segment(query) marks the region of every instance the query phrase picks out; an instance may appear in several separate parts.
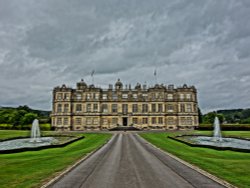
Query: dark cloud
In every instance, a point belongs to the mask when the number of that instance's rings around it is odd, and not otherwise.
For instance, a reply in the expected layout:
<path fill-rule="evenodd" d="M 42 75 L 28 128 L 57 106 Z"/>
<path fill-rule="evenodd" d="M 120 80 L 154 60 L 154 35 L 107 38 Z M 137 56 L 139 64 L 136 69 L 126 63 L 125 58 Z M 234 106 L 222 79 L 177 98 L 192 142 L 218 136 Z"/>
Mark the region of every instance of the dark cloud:
<path fill-rule="evenodd" d="M 154 68 L 158 73 L 158 81 L 167 84 L 172 83 L 179 86 L 185 83 L 197 86 L 199 93 L 199 102 L 203 111 L 226 108 L 242 108 L 250 106 L 249 94 L 250 90 L 250 71 L 249 66 L 250 58 L 249 54 L 250 48 L 250 5 L 248 0 L 212 0 L 208 1 L 192 0 L 183 0 L 169 1 L 165 0 L 151 1 L 128 0 L 123 2 L 119 0 L 107 0 L 103 1 L 87 0 L 83 1 L 79 0 L 70 1 L 64 0 L 45 1 L 23 0 L 8 1 L 0 0 L 0 64 L 1 68 L 0 81 L 0 105 L 12 105 L 27 104 L 37 108 L 46 109 L 51 109 L 51 92 L 54 86 L 64 83 L 72 87 L 80 78 L 84 78 L 87 82 L 91 82 L 90 74 L 91 70 L 96 70 L 95 81 L 97 85 L 106 87 L 110 83 L 114 83 L 119 76 L 126 84 L 147 83 L 152 86 L 155 82 L 153 75 Z"/>

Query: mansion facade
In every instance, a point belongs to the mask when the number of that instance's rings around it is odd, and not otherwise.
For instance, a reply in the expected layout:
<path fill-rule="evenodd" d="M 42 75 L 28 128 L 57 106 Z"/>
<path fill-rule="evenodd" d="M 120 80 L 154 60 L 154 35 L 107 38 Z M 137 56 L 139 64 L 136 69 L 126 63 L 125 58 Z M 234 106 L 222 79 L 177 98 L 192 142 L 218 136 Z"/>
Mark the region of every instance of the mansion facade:
<path fill-rule="evenodd" d="M 118 79 L 114 86 L 110 85 L 106 90 L 92 85 L 88 85 L 82 80 L 78 82 L 75 89 L 67 87 L 63 84 L 62 87 L 55 87 L 53 91 L 53 108 L 51 116 L 52 120 L 52 126 L 57 130 L 67 131 L 72 130 L 94 130 L 111 129 L 120 126 L 133 126 L 140 129 L 192 129 L 198 125 L 198 114 L 197 91 L 194 86 L 189 87 L 185 84 L 181 87 L 175 88 L 174 85 L 170 85 L 166 86 L 157 84 L 152 87 L 145 85 L 137 84 L 133 89 L 130 84 L 123 86 L 122 82 Z"/>

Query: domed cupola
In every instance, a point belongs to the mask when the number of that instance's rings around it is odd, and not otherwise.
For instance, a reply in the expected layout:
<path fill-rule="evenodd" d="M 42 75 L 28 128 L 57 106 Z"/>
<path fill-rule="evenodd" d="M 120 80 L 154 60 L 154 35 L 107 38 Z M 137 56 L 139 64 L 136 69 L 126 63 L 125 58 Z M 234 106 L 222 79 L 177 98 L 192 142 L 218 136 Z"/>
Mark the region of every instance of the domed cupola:
<path fill-rule="evenodd" d="M 85 83 L 83 79 L 81 79 L 81 81 L 77 83 L 77 89 L 80 90 L 85 90 L 83 89 L 87 88 L 87 84 Z"/>
<path fill-rule="evenodd" d="M 116 90 L 122 89 L 123 87 L 123 85 L 121 81 L 120 80 L 119 78 L 115 85 Z"/>

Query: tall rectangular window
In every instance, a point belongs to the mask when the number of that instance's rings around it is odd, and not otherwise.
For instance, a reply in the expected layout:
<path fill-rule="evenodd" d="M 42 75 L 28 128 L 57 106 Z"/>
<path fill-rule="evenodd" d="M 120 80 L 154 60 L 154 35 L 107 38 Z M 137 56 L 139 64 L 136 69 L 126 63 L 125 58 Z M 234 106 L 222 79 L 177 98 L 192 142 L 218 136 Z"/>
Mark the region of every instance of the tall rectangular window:
<path fill-rule="evenodd" d="M 86 109 L 87 112 L 91 112 L 91 104 L 87 104 Z"/>
<path fill-rule="evenodd" d="M 152 112 L 156 112 L 156 104 L 152 104 L 151 106 L 151 110 Z"/>
<path fill-rule="evenodd" d="M 167 122 L 168 125 L 175 125 L 175 121 L 173 117 L 168 117 Z"/>
<path fill-rule="evenodd" d="M 190 104 L 186 104 L 186 112 L 192 112 L 192 105 Z"/>
<path fill-rule="evenodd" d="M 98 105 L 99 104 L 95 103 L 94 102 L 93 107 L 94 112 L 98 112 Z"/>
<path fill-rule="evenodd" d="M 60 100 L 62 99 L 62 93 L 58 93 L 57 95 L 57 99 Z"/>
<path fill-rule="evenodd" d="M 65 113 L 69 112 L 69 104 L 64 104 L 64 111 Z"/>
<path fill-rule="evenodd" d="M 156 124 L 156 117 L 152 117 L 152 124 Z"/>
<path fill-rule="evenodd" d="M 117 104 L 112 104 L 112 113 L 117 113 L 118 111 Z"/>
<path fill-rule="evenodd" d="M 57 107 L 57 112 L 60 113 L 62 112 L 62 104 L 58 104 Z"/>
<path fill-rule="evenodd" d="M 161 117 L 158 118 L 158 123 L 161 124 L 163 124 L 163 118 Z"/>
<path fill-rule="evenodd" d="M 91 125 L 92 123 L 92 118 L 86 118 L 86 123 L 87 125 Z"/>
<path fill-rule="evenodd" d="M 122 104 L 122 111 L 123 113 L 127 113 L 128 111 L 128 104 Z"/>
<path fill-rule="evenodd" d="M 57 119 L 57 125 L 62 125 L 62 118 L 60 117 L 58 118 Z"/>
<path fill-rule="evenodd" d="M 108 113 L 108 105 L 106 104 L 102 104 L 102 112 L 104 113 Z"/>
<path fill-rule="evenodd" d="M 158 104 L 158 112 L 163 112 L 163 108 L 162 104 Z"/>
<path fill-rule="evenodd" d="M 64 122 L 63 123 L 64 125 L 68 125 L 69 121 L 69 119 L 68 118 L 64 118 Z"/>
<path fill-rule="evenodd" d="M 185 112 L 185 104 L 180 104 L 180 112 Z"/>
<path fill-rule="evenodd" d="M 142 112 L 144 113 L 148 112 L 148 104 L 142 104 Z"/>
<path fill-rule="evenodd" d="M 103 94 L 102 97 L 103 100 L 107 100 L 107 94 Z"/>
<path fill-rule="evenodd" d="M 81 100 L 82 99 L 82 95 L 81 94 L 77 94 L 76 97 L 77 100 Z"/>
<path fill-rule="evenodd" d="M 138 105 L 137 104 L 133 104 L 132 107 L 132 112 L 134 113 L 138 112 Z"/>
<path fill-rule="evenodd" d="M 187 117 L 186 122 L 187 125 L 192 125 L 193 124 L 192 117 Z"/>
<path fill-rule="evenodd" d="M 167 94 L 167 98 L 168 100 L 172 100 L 173 98 L 173 94 Z"/>

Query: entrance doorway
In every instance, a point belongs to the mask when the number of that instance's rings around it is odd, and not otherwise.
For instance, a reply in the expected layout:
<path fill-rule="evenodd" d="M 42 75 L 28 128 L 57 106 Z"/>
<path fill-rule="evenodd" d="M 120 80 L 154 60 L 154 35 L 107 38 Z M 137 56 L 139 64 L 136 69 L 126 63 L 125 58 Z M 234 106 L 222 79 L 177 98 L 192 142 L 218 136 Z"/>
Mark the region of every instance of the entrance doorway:
<path fill-rule="evenodd" d="M 128 124 L 128 118 L 127 117 L 123 117 L 123 126 L 127 126 Z"/>

